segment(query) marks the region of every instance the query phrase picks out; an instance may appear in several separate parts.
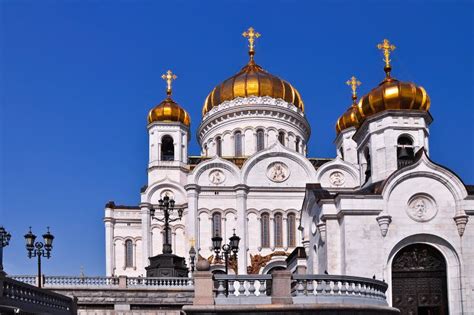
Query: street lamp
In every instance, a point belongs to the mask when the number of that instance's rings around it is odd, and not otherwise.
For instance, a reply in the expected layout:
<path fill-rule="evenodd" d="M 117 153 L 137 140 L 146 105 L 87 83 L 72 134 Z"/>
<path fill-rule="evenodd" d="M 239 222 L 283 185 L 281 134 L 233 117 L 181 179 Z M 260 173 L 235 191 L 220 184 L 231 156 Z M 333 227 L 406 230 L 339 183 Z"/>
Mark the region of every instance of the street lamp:
<path fill-rule="evenodd" d="M 31 227 L 28 233 L 24 235 L 26 243 L 26 248 L 28 252 L 28 257 L 30 258 L 34 257 L 38 257 L 38 287 L 41 288 L 41 257 L 50 258 L 51 256 L 52 245 L 54 237 L 50 232 L 47 226 L 47 233 L 42 235 L 44 242 L 35 242 L 36 238 L 36 235 L 32 234 Z"/>
<path fill-rule="evenodd" d="M 160 218 L 155 217 L 155 209 L 152 208 L 150 211 L 151 218 L 164 223 L 165 235 L 163 243 L 163 254 L 172 254 L 172 249 L 171 245 L 169 241 L 169 223 L 181 220 L 183 213 L 183 208 L 175 209 L 175 202 L 172 198 L 171 200 L 167 195 L 158 201 L 158 209 L 163 211 L 164 217 L 160 219 Z M 176 209 L 179 217 L 171 219 L 170 214 Z"/>
<path fill-rule="evenodd" d="M 3 270 L 3 248 L 9 245 L 9 242 L 11 238 L 11 234 L 5 230 L 3 226 L 0 226 L 0 275 L 4 275 L 5 273 Z"/>
<path fill-rule="evenodd" d="M 225 274 L 228 275 L 228 265 L 229 255 L 232 254 L 234 255 L 234 260 L 237 260 L 237 253 L 239 249 L 239 244 L 240 238 L 235 233 L 235 228 L 233 234 L 229 239 L 229 244 L 225 244 L 221 246 L 223 238 L 217 235 L 212 238 L 213 249 L 216 254 L 216 259 L 219 260 L 220 256 L 219 256 L 221 249 L 224 256 L 225 266 Z M 226 295 L 228 295 L 228 283 L 226 279 Z"/>

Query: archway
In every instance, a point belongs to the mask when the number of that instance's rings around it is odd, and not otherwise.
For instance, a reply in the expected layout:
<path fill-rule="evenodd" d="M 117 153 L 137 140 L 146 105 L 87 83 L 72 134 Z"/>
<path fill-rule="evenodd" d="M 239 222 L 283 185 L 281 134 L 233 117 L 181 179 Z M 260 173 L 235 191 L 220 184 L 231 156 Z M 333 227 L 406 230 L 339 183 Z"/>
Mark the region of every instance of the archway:
<path fill-rule="evenodd" d="M 405 247 L 399 251 L 393 259 L 392 268 L 392 290 L 393 306 L 401 310 L 401 314 L 420 315 L 444 315 L 448 313 L 446 263 L 444 258 L 438 250 L 431 246 L 424 244 L 413 244 Z"/>

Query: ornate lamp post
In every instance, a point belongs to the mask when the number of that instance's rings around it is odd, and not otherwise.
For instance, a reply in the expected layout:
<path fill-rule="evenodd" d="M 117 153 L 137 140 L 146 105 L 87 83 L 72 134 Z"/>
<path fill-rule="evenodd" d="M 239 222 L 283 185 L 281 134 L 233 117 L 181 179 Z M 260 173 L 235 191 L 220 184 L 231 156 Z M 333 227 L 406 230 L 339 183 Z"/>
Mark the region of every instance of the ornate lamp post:
<path fill-rule="evenodd" d="M 47 233 L 43 234 L 44 243 L 42 242 L 35 242 L 37 236 L 33 234 L 30 227 L 29 233 L 25 234 L 26 248 L 28 252 L 28 257 L 30 258 L 34 257 L 38 257 L 38 287 L 41 288 L 41 257 L 50 258 L 51 256 L 52 245 L 54 237 L 50 232 L 47 226 Z"/>
<path fill-rule="evenodd" d="M 150 214 L 151 218 L 164 223 L 165 236 L 163 243 L 163 254 L 172 254 L 172 247 L 169 241 L 169 224 L 176 221 L 181 220 L 183 213 L 183 208 L 175 209 L 175 201 L 167 196 L 164 196 L 164 198 L 158 201 L 158 206 L 159 210 L 163 211 L 163 218 L 159 218 L 155 217 L 155 209 L 150 209 Z M 171 219 L 170 216 L 176 209 L 179 217 Z"/>
<path fill-rule="evenodd" d="M 225 264 L 225 274 L 228 274 L 228 265 L 229 255 L 232 254 L 234 255 L 234 259 L 237 260 L 237 253 L 239 249 L 239 244 L 240 238 L 235 233 L 235 228 L 233 234 L 229 239 L 229 243 L 221 246 L 223 238 L 217 235 L 212 238 L 213 249 L 216 254 L 216 259 L 219 259 L 219 256 L 221 249 L 224 256 Z M 228 283 L 226 280 L 226 295 L 228 295 Z"/>
<path fill-rule="evenodd" d="M 150 262 L 149 266 L 144 268 L 147 270 L 147 277 L 186 277 L 188 274 L 188 270 L 186 266 L 186 258 L 172 254 L 172 248 L 170 240 L 170 228 L 169 223 L 181 220 L 184 208 L 175 208 L 175 201 L 167 196 L 165 196 L 158 201 L 158 208 L 156 209 L 163 211 L 163 217 L 159 218 L 155 217 L 155 209 L 150 209 L 150 214 L 151 218 L 163 223 L 164 223 L 164 230 L 163 253 L 149 258 Z M 171 218 L 172 213 L 176 210 L 179 217 Z"/>
<path fill-rule="evenodd" d="M 0 226 L 0 275 L 5 274 L 5 273 L 3 270 L 3 248 L 9 245 L 9 242 L 11 238 L 11 234 L 5 230 L 3 226 Z"/>

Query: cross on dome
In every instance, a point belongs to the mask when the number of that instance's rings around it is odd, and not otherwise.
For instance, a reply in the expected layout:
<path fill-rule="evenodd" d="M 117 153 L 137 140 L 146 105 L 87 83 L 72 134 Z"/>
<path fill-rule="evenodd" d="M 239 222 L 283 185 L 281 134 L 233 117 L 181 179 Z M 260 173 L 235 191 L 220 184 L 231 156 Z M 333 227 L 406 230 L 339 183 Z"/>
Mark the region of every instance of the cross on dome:
<path fill-rule="evenodd" d="M 255 31 L 253 27 L 249 27 L 249 29 L 248 30 L 243 32 L 242 35 L 244 37 L 248 39 L 249 45 L 249 54 L 252 60 L 255 53 L 255 39 L 259 38 L 261 35 L 260 33 L 256 32 Z"/>
<path fill-rule="evenodd" d="M 167 95 L 170 96 L 171 96 L 172 92 L 172 82 L 177 79 L 177 76 L 170 70 L 169 69 L 166 73 L 161 76 L 162 79 L 166 81 L 167 85 Z"/>
<path fill-rule="evenodd" d="M 351 87 L 352 91 L 352 98 L 354 102 L 357 100 L 357 87 L 361 85 L 362 83 L 354 76 L 352 76 L 351 79 L 346 82 L 347 85 Z"/>
<path fill-rule="evenodd" d="M 377 47 L 379 50 L 383 50 L 385 65 L 384 69 L 386 73 L 387 78 L 391 77 L 390 76 L 391 67 L 390 62 L 390 56 L 391 52 L 395 50 L 396 46 L 390 43 L 388 39 L 384 39 L 382 43 L 378 44 Z"/>

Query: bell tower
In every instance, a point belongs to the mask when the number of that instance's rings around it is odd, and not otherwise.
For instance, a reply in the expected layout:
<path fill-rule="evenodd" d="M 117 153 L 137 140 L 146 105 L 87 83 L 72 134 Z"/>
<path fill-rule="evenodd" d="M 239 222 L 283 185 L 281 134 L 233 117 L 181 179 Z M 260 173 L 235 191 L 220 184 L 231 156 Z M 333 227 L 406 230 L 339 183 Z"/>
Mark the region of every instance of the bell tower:
<path fill-rule="evenodd" d="M 149 147 L 148 182 L 149 185 L 168 176 L 169 178 L 178 182 L 184 182 L 186 179 L 184 171 L 186 168 L 188 156 L 188 143 L 190 136 L 190 116 L 181 106 L 172 99 L 172 82 L 178 78 L 170 69 L 161 78 L 166 81 L 167 87 L 167 94 L 166 98 L 149 112 L 148 117 Z"/>

